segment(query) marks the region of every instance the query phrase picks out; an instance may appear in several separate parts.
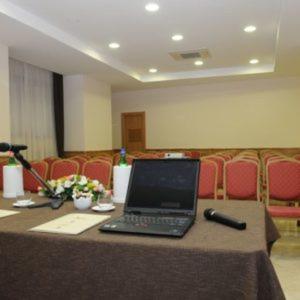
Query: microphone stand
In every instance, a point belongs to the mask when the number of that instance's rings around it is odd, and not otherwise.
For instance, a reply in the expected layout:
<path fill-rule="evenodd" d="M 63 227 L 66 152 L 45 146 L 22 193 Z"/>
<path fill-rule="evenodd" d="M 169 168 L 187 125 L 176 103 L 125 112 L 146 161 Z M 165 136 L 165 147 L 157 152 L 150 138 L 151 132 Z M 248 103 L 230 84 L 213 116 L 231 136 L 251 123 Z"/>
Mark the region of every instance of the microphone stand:
<path fill-rule="evenodd" d="M 28 206 L 28 208 L 49 207 L 53 209 L 57 209 L 61 206 L 62 206 L 64 202 L 62 198 L 55 194 L 55 193 L 52 187 L 37 173 L 35 169 L 33 169 L 31 165 L 19 152 L 20 151 L 16 151 L 14 152 L 14 156 L 21 164 L 21 165 L 31 173 L 37 181 L 39 181 L 50 194 L 50 197 L 51 201 L 45 203 L 32 205 Z"/>

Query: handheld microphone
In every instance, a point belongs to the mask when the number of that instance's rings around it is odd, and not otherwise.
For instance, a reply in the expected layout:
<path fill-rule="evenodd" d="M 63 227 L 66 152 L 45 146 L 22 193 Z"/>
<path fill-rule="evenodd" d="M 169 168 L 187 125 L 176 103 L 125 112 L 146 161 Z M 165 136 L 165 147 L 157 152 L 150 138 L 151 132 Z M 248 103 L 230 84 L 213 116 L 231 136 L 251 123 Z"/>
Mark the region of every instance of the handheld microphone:
<path fill-rule="evenodd" d="M 225 215 L 221 213 L 215 212 L 217 211 L 212 208 L 209 208 L 204 210 L 204 215 L 207 220 L 211 220 L 222 224 L 227 226 L 235 228 L 239 230 L 243 230 L 246 229 L 246 222 L 239 220 L 229 216 Z"/>
<path fill-rule="evenodd" d="M 15 153 L 20 151 L 22 150 L 26 150 L 28 147 L 25 145 L 15 145 L 7 143 L 0 143 L 0 152 L 4 152 L 11 151 Z"/>

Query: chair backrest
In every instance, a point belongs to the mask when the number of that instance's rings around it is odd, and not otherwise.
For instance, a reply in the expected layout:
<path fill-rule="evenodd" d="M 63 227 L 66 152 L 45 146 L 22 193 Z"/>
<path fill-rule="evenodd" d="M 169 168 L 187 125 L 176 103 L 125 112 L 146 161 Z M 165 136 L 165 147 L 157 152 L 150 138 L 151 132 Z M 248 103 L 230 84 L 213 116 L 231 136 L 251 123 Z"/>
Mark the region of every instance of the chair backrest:
<path fill-rule="evenodd" d="M 217 155 L 212 155 L 210 156 L 206 156 L 205 159 L 213 161 L 217 163 L 218 167 L 218 176 L 217 187 L 219 188 L 223 188 L 223 172 L 225 161 L 226 160 L 222 157 Z"/>
<path fill-rule="evenodd" d="M 299 160 L 300 160 L 300 154 L 297 154 L 293 156 L 294 159 Z"/>
<path fill-rule="evenodd" d="M 91 161 L 98 160 L 98 159 L 107 161 L 111 163 L 112 165 L 113 163 L 113 157 L 111 156 L 103 155 L 99 155 L 94 157 L 91 159 Z"/>
<path fill-rule="evenodd" d="M 78 162 L 79 166 L 79 174 L 83 173 L 82 172 L 83 164 L 89 160 L 83 156 L 73 156 L 75 157 L 71 157 L 70 160 L 72 160 Z"/>
<path fill-rule="evenodd" d="M 28 170 L 24 169 L 23 170 L 24 190 L 30 191 L 33 192 L 38 192 L 38 187 L 42 184 L 38 182 Z M 34 170 L 45 180 L 47 179 L 48 169 L 49 168 L 48 164 L 44 161 L 39 161 L 41 162 L 32 162 L 31 165 Z"/>
<path fill-rule="evenodd" d="M 47 179 L 51 178 L 50 177 L 50 173 L 52 168 L 52 165 L 55 161 L 62 160 L 58 157 L 54 157 L 55 156 L 51 157 L 48 157 L 42 160 L 44 161 L 48 164 L 48 168 Z"/>
<path fill-rule="evenodd" d="M 266 168 L 267 190 L 267 204 L 269 201 L 269 199 L 284 200 L 288 201 L 300 199 L 300 162 L 296 160 L 288 158 L 279 158 L 276 160 L 272 160 L 268 161 Z"/>
<path fill-rule="evenodd" d="M 252 200 L 260 200 L 260 169 L 259 165 L 256 161 L 252 160 L 244 159 L 233 159 L 233 160 L 226 162 L 224 166 L 224 199 L 238 199 L 245 200 L 243 199 Z"/>
<path fill-rule="evenodd" d="M 83 164 L 83 175 L 93 180 L 98 180 L 104 185 L 106 189 L 109 189 L 111 184 L 112 170 L 112 164 L 109 162 L 105 160 L 92 160 L 94 161 L 89 161 Z"/>
<path fill-rule="evenodd" d="M 58 160 L 52 163 L 50 174 L 50 179 L 58 179 L 62 177 L 71 175 L 76 174 L 78 175 L 79 173 L 79 169 L 80 167 L 78 162 L 72 160 L 64 159 L 60 159 L 62 160 Z"/>
<path fill-rule="evenodd" d="M 218 166 L 216 162 L 208 160 L 202 160 L 201 162 L 201 166 L 199 179 L 198 190 L 198 198 L 201 199 L 217 199 L 217 188 L 218 170 Z"/>

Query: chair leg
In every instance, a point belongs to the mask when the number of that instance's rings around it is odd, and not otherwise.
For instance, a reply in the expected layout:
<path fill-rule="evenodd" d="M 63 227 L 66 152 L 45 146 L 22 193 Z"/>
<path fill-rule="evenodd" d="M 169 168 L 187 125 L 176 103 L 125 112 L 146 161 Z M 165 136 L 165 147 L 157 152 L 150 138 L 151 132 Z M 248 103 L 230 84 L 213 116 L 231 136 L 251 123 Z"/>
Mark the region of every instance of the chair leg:
<path fill-rule="evenodd" d="M 300 220 L 297 220 L 297 227 L 300 227 Z"/>

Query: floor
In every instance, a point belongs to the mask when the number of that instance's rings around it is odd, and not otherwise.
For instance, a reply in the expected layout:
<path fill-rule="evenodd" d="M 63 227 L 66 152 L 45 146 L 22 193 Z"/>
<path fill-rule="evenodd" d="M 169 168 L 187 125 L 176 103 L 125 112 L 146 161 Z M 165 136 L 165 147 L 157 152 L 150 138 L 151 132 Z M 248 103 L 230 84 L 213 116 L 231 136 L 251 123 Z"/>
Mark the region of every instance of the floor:
<path fill-rule="evenodd" d="M 281 237 L 274 245 L 272 251 L 271 258 L 287 300 L 300 300 L 300 227 L 297 225 L 295 220 L 280 220 L 276 219 L 275 223 L 280 232 Z"/>

